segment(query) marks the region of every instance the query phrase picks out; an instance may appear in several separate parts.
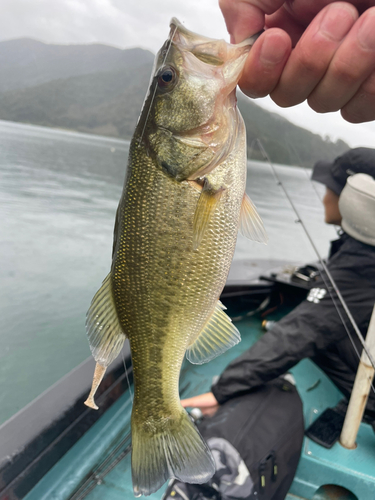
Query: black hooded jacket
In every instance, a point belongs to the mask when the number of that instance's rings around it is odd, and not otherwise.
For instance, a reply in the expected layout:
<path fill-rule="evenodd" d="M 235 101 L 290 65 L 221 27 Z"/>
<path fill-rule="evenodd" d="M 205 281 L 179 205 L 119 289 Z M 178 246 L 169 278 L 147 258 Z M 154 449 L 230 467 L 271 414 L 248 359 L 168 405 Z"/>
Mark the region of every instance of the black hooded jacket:
<path fill-rule="evenodd" d="M 323 280 L 320 276 L 314 287 L 310 292 L 307 299 L 281 320 L 253 346 L 229 365 L 212 388 L 213 393 L 220 404 L 233 397 L 250 390 L 284 373 L 304 358 L 310 357 L 322 368 L 345 395 L 349 397 L 353 384 L 359 360 Z M 375 247 L 364 244 L 343 233 L 339 240 L 332 242 L 330 255 L 327 266 L 364 337 L 366 335 L 375 300 Z M 361 353 L 362 348 L 342 307 L 337 298 L 335 299 L 356 345 L 358 352 Z M 375 409 L 375 398 L 373 393 L 367 406 Z"/>

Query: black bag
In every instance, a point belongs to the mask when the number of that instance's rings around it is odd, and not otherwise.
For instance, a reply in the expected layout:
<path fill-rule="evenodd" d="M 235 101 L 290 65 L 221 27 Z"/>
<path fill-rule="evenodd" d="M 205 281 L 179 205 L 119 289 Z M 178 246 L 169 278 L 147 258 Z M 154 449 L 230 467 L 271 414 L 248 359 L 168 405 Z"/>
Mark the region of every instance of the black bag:
<path fill-rule="evenodd" d="M 198 428 L 212 451 L 216 464 L 216 472 L 210 482 L 203 485 L 191 485 L 174 481 L 170 485 L 163 499 L 213 500 L 284 500 L 292 483 L 299 462 L 304 432 L 302 402 L 294 385 L 283 378 L 278 378 L 244 395 L 232 399 L 223 404 L 212 417 L 204 417 L 198 424 Z"/>

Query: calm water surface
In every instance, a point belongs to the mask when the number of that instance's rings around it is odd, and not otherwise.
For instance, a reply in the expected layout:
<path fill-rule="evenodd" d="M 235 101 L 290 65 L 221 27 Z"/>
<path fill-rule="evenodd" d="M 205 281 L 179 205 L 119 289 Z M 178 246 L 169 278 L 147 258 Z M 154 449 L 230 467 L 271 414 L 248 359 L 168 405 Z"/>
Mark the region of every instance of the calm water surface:
<path fill-rule="evenodd" d="M 110 269 L 114 218 L 124 179 L 129 142 L 8 122 L 0 122 L 0 314 L 2 325 L 0 332 L 0 424 L 6 420 L 91 354 L 85 334 L 85 315 L 93 295 Z M 266 226 L 270 241 L 267 247 L 239 237 L 234 259 L 253 258 L 284 259 L 293 262 L 314 261 L 316 257 L 286 198 L 276 184 L 269 166 L 258 162 L 249 162 L 247 191 L 257 206 Z M 277 171 L 297 206 L 303 219 L 322 254 L 326 255 L 329 240 L 335 238 L 335 230 L 323 224 L 323 207 L 303 169 L 277 166 Z"/>

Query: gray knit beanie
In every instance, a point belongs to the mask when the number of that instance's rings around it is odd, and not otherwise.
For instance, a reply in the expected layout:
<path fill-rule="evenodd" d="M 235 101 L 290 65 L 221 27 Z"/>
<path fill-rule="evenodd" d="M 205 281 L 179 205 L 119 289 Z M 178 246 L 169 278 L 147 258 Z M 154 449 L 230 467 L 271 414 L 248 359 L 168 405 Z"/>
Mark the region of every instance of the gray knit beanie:
<path fill-rule="evenodd" d="M 342 227 L 345 232 L 354 238 L 369 245 L 375 246 L 375 182 L 374 178 L 367 174 L 359 173 L 349 177 L 339 199 L 339 208 L 342 218 Z"/>

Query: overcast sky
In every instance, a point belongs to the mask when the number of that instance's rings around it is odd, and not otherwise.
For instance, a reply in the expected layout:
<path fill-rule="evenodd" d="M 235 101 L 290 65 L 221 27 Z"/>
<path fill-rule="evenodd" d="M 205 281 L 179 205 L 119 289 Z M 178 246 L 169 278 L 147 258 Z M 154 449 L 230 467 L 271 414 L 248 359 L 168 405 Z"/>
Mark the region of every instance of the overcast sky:
<path fill-rule="evenodd" d="M 156 53 L 168 34 L 170 17 L 175 16 L 190 29 L 207 36 L 229 40 L 217 0 L 1 0 L 0 33 L 0 41 L 24 37 L 31 37 L 45 42 L 61 44 L 75 44 L 99 42 L 123 48 L 128 48 L 138 46 L 149 49 Z M 329 135 L 332 139 L 343 138 L 351 147 L 360 146 L 375 147 L 375 122 L 353 125 L 344 121 L 338 113 L 320 115 L 312 111 L 306 103 L 287 109 L 282 109 L 275 105 L 269 97 L 255 102 L 269 110 L 277 112 L 294 123 L 302 126 L 322 135 Z"/>

